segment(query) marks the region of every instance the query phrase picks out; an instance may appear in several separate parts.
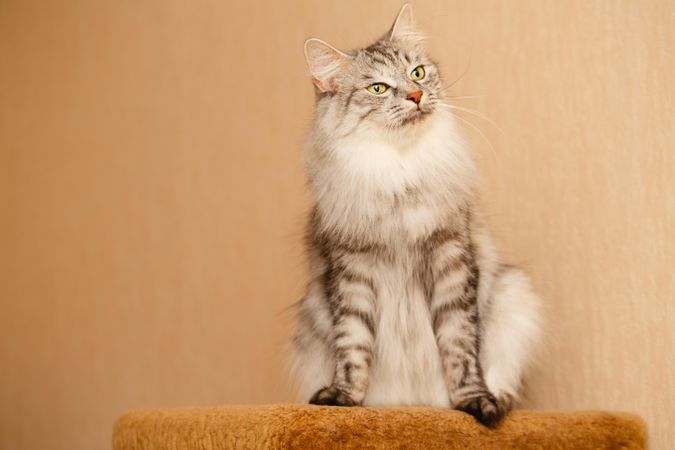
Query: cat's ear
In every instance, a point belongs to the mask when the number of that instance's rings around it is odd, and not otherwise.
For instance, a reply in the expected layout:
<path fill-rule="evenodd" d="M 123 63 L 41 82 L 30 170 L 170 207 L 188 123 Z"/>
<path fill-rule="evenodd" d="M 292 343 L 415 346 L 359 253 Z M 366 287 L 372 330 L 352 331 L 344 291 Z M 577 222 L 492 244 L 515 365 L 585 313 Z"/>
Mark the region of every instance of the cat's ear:
<path fill-rule="evenodd" d="M 402 7 L 390 31 L 389 39 L 393 41 L 395 40 L 418 39 L 421 37 L 414 27 L 414 23 L 411 4 L 406 3 Z"/>
<path fill-rule="evenodd" d="M 313 82 L 321 92 L 334 92 L 336 88 L 335 81 L 335 77 L 348 65 L 353 57 L 336 49 L 320 39 L 312 38 L 306 41 L 304 45 L 304 49 L 306 60 L 313 78 Z"/>

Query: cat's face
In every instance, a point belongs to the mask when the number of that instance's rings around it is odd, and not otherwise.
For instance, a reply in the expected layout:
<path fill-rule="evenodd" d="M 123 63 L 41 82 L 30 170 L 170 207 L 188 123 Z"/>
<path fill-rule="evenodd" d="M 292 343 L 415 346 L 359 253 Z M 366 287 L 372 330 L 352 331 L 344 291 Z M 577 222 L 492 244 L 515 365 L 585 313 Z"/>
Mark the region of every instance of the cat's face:
<path fill-rule="evenodd" d="M 386 129 L 397 129 L 421 122 L 438 108 L 442 93 L 442 84 L 437 68 L 427 56 L 419 36 L 413 29 L 411 8 L 407 4 L 401 11 L 390 33 L 376 43 L 353 54 L 344 53 L 317 39 L 309 39 L 305 45 L 305 51 L 314 82 L 322 96 L 330 100 L 337 120 L 341 123 L 347 123 L 353 129 L 370 124 Z"/>

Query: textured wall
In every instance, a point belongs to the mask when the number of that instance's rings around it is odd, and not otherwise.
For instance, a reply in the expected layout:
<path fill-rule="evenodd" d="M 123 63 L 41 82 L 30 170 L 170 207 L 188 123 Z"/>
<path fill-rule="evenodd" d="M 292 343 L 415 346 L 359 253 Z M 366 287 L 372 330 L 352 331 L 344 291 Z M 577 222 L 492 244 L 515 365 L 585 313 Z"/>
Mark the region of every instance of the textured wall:
<path fill-rule="evenodd" d="M 299 237 L 307 204 L 299 148 L 310 117 L 313 96 L 301 52 L 303 39 L 313 34 L 344 48 L 365 44 L 388 28 L 400 5 L 396 2 L 157 1 L 153 2 L 77 1 L 47 2 L 0 0 L 0 449 L 87 449 L 108 447 L 112 421 L 126 408 L 276 402 L 291 399 L 284 375 L 284 345 L 290 333 L 287 306 L 301 294 L 304 280 Z M 530 405 L 542 408 L 583 409 L 598 408 L 636 411 L 648 420 L 653 448 L 666 448 L 673 442 L 675 391 L 675 237 L 675 6 L 672 1 L 415 1 L 416 14 L 449 81 L 470 69 L 451 90 L 457 103 L 492 117 L 502 131 L 470 113 L 461 116 L 481 129 L 491 146 L 467 124 L 484 176 L 483 199 L 506 256 L 528 267 L 547 303 L 550 319 L 550 350 L 529 389 Z"/>

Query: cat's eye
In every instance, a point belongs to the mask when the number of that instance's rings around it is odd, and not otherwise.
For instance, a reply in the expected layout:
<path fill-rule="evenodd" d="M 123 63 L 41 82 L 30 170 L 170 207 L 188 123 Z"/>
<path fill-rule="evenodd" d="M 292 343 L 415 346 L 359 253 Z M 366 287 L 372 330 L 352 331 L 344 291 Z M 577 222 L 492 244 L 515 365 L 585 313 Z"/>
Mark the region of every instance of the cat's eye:
<path fill-rule="evenodd" d="M 425 71 L 424 67 L 421 65 L 415 68 L 410 74 L 410 78 L 415 81 L 422 80 L 425 76 Z"/>
<path fill-rule="evenodd" d="M 374 94 L 379 95 L 383 93 L 388 90 L 389 86 L 383 83 L 374 83 L 367 87 L 368 91 Z"/>

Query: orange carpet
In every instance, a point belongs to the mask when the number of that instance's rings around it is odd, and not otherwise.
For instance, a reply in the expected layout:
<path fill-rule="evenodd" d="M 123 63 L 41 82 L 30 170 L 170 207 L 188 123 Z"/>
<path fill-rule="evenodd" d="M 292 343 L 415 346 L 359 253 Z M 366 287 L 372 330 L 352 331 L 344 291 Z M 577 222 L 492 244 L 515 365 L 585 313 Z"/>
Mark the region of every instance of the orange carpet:
<path fill-rule="evenodd" d="M 646 432 L 644 422 L 632 414 L 608 412 L 560 412 L 514 411 L 495 429 L 485 428 L 468 415 L 457 411 L 433 408 L 347 408 L 289 404 L 274 405 L 232 406 L 213 408 L 166 409 L 130 412 L 119 418 L 114 427 L 113 450 L 179 450 L 270 449 L 551 449 L 646 449 Z"/>

